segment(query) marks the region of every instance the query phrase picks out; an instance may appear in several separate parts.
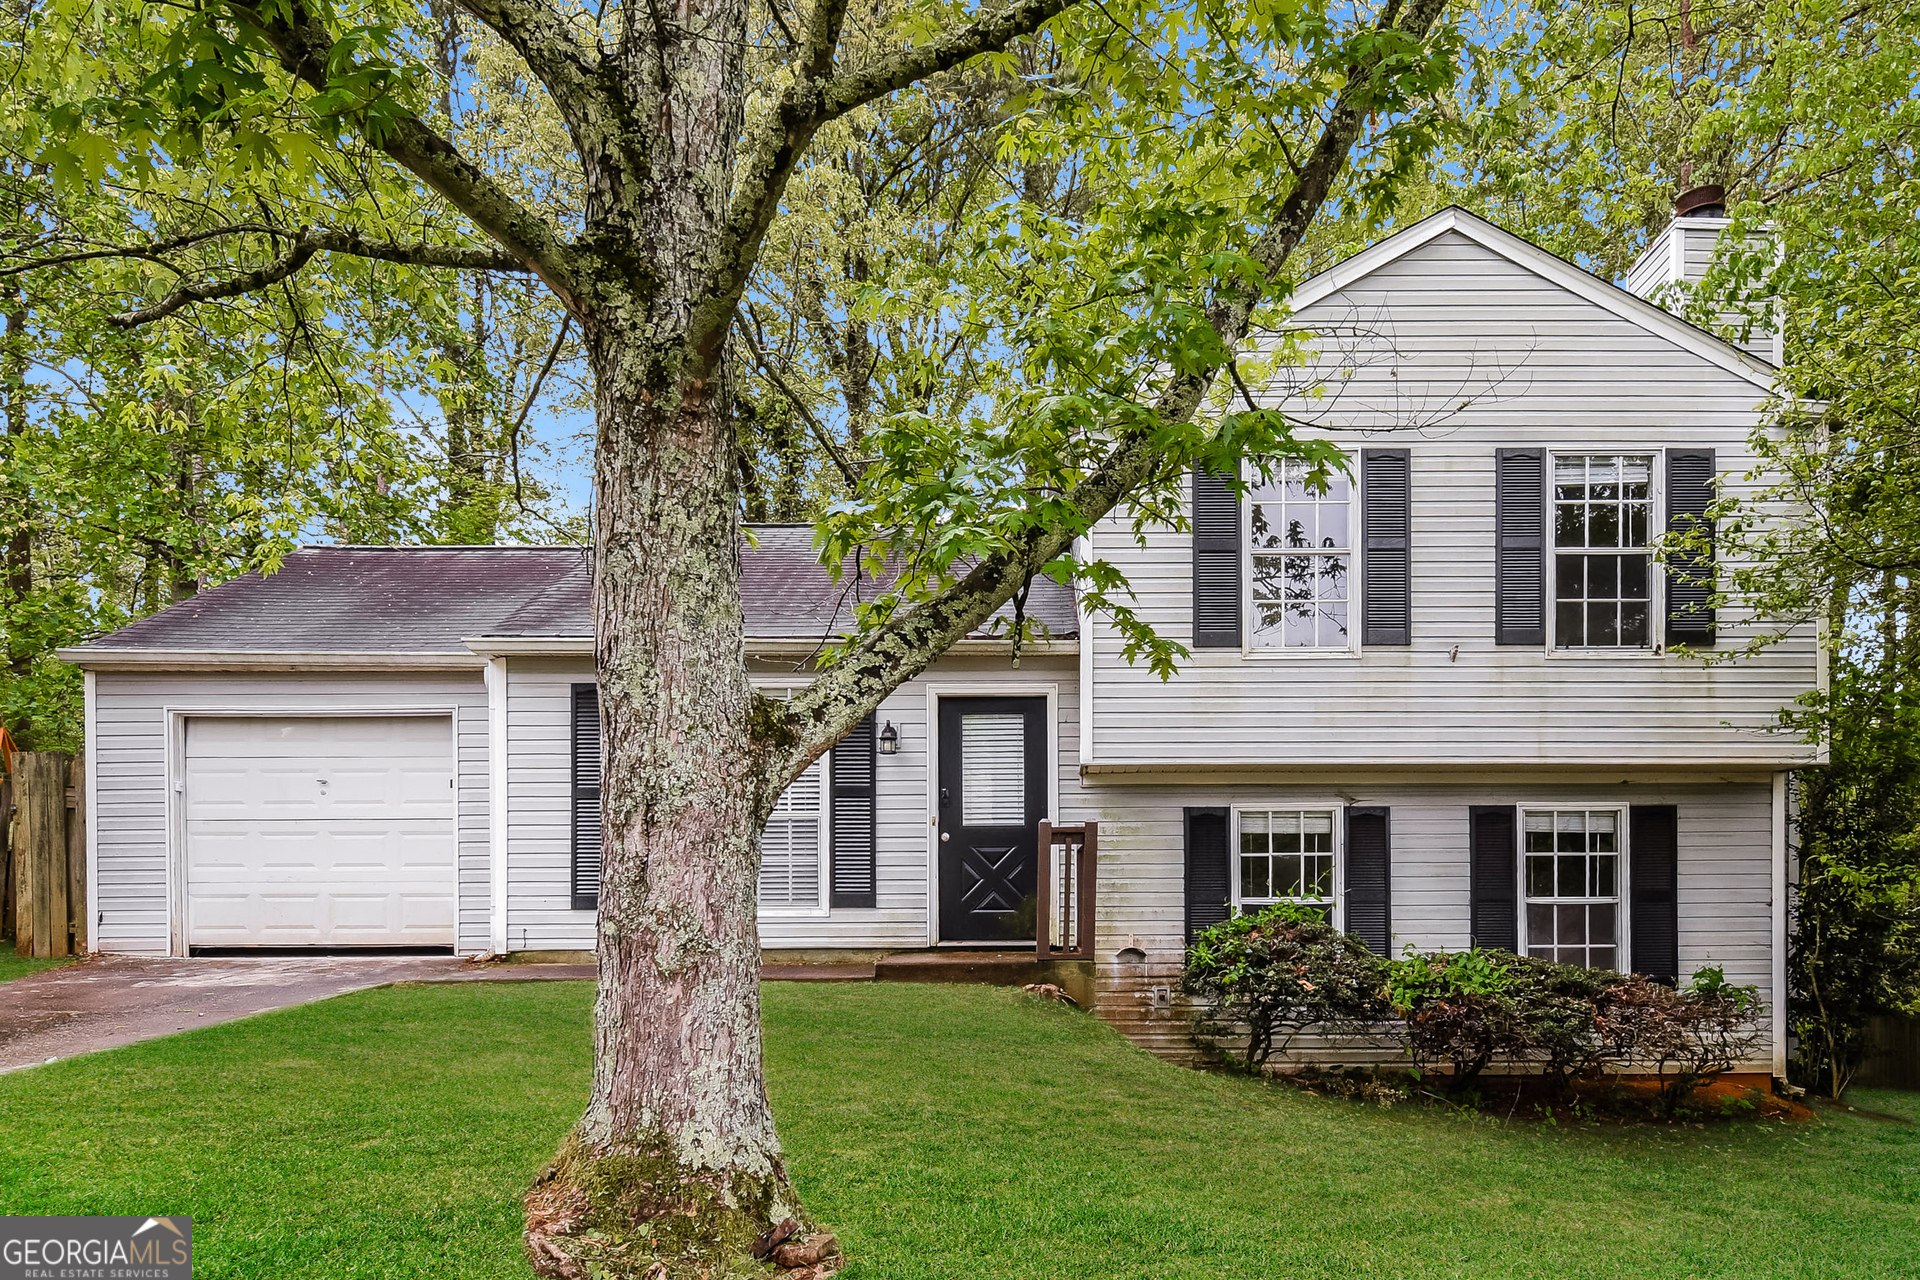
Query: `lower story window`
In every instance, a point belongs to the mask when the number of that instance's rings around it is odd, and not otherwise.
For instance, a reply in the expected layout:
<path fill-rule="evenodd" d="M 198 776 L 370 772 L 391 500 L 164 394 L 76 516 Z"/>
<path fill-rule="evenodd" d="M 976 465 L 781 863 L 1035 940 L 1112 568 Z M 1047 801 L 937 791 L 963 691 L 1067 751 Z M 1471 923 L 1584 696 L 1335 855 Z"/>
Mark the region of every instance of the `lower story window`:
<path fill-rule="evenodd" d="M 1282 900 L 1332 908 L 1334 902 L 1335 816 L 1332 810 L 1286 810 L 1243 810 L 1239 812 L 1238 888 L 1240 905 L 1249 912 Z"/>
<path fill-rule="evenodd" d="M 1524 817 L 1525 945 L 1528 956 L 1583 967 L 1614 969 L 1618 964 L 1620 911 L 1619 810 L 1556 809 L 1526 811 Z"/>
<path fill-rule="evenodd" d="M 827 847 L 824 784 L 826 761 L 824 755 L 784 790 L 762 833 L 759 902 L 762 907 L 816 909 L 823 905 L 825 851 Z"/>

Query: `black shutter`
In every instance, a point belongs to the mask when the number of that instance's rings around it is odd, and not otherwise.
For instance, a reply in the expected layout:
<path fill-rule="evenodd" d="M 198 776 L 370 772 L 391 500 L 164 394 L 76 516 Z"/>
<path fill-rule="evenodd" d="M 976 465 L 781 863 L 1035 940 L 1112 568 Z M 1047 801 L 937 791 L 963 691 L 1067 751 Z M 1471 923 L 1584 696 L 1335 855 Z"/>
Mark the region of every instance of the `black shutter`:
<path fill-rule="evenodd" d="M 1501 449 L 1496 451 L 1496 571 L 1495 629 L 1497 645 L 1544 645 L 1546 638 L 1546 452 L 1542 449 Z"/>
<path fill-rule="evenodd" d="M 1347 809 L 1345 876 L 1345 931 L 1361 939 L 1376 954 L 1388 955 L 1391 933 L 1390 900 L 1390 810 L 1385 807 L 1360 806 Z"/>
<path fill-rule="evenodd" d="M 876 754 L 875 715 L 869 714 L 832 749 L 830 760 L 830 907 L 869 908 L 877 906 L 876 867 Z"/>
<path fill-rule="evenodd" d="M 1186 938 L 1189 945 L 1200 930 L 1225 920 L 1230 912 L 1230 810 L 1224 807 L 1190 807 L 1185 809 L 1185 847 L 1186 861 L 1185 886 Z"/>
<path fill-rule="evenodd" d="M 1630 813 L 1629 887 L 1630 895 L 1630 964 L 1622 966 L 1661 982 L 1676 983 L 1679 975 L 1677 905 L 1677 809 L 1670 805 L 1634 805 Z"/>
<path fill-rule="evenodd" d="M 1470 909 L 1471 943 L 1478 947 L 1518 951 L 1517 884 L 1518 868 L 1516 859 L 1515 812 L 1513 806 L 1471 806 L 1469 811 L 1471 848 Z"/>
<path fill-rule="evenodd" d="M 597 910 L 602 868 L 602 740 L 596 684 L 572 684 L 571 732 L 572 748 L 572 866 L 571 881 L 572 907 L 577 910 Z"/>
<path fill-rule="evenodd" d="M 1666 621 L 1667 643 L 1707 647 L 1715 644 L 1715 612 L 1709 603 L 1712 593 L 1713 559 L 1711 541 L 1716 529 L 1705 513 L 1715 496 L 1716 463 L 1713 449 L 1668 449 L 1666 455 L 1667 532 L 1678 534 L 1704 526 L 1710 548 L 1703 554 L 1672 555 L 1668 557 L 1666 580 Z"/>
<path fill-rule="evenodd" d="M 1192 505 L 1193 573 L 1193 643 L 1195 648 L 1238 648 L 1241 644 L 1241 518 L 1239 497 L 1226 477 L 1197 467 L 1193 474 Z"/>
<path fill-rule="evenodd" d="M 1362 645 L 1410 645 L 1410 454 L 1406 448 L 1362 450 Z"/>

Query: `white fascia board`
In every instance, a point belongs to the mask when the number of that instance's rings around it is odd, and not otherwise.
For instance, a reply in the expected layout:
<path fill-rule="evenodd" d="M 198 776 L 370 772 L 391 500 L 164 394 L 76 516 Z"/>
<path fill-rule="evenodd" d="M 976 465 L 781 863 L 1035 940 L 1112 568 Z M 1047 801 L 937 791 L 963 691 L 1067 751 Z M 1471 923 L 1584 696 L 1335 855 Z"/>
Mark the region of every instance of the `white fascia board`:
<path fill-rule="evenodd" d="M 594 656 L 595 642 L 592 636 L 482 636 L 463 639 L 463 643 L 475 654 L 485 657 L 508 656 Z"/>
<path fill-rule="evenodd" d="M 1450 206 L 1306 281 L 1285 302 L 1291 313 L 1300 312 L 1449 231 L 1456 231 L 1495 253 L 1617 316 L 1771 392 L 1775 384 L 1774 368 L 1708 332 L 1460 208 Z"/>
<path fill-rule="evenodd" d="M 472 637 L 463 642 L 476 654 L 484 657 L 501 656 L 593 656 L 596 652 L 594 639 L 587 637 Z M 828 644 L 817 638 L 749 638 L 745 644 L 748 657 L 783 658 L 807 658 L 824 652 Z M 1075 656 L 1080 651 L 1077 639 L 1031 641 L 1022 645 L 1022 652 L 1040 656 Z M 1008 654 L 1012 649 L 1005 639 L 966 639 L 956 643 L 946 651 L 955 654 Z"/>
<path fill-rule="evenodd" d="M 262 671 L 347 669 L 368 670 L 430 670 L 453 669 L 478 670 L 484 666 L 484 658 L 469 652 L 238 651 L 96 648 L 82 646 L 57 649 L 54 654 L 61 660 L 86 670 L 203 670 Z"/>

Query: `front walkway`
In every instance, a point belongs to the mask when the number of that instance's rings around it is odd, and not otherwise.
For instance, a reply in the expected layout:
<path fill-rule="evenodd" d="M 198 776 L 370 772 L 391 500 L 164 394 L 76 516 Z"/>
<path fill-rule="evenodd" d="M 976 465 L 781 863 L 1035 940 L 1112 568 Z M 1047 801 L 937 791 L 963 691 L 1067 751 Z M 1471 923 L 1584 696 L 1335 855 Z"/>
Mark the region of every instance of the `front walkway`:
<path fill-rule="evenodd" d="M 0 984 L 0 1073 L 365 989 L 402 982 L 514 981 L 593 978 L 592 965 L 473 964 L 452 956 L 323 956 L 305 957 L 149 959 L 126 957 L 98 957 Z"/>

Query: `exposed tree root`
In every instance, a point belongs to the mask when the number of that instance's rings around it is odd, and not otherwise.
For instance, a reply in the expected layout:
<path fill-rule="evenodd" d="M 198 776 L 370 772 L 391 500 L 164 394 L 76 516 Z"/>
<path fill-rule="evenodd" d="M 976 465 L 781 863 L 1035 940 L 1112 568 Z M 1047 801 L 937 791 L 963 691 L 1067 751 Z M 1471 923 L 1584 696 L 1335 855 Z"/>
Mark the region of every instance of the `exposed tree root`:
<path fill-rule="evenodd" d="M 534 1272 L 551 1280 L 763 1280 L 777 1275 L 792 1280 L 822 1280 L 838 1271 L 843 1261 L 833 1234 L 817 1230 L 805 1218 L 781 1170 L 772 1177 L 693 1171 L 658 1152 L 589 1153 L 571 1136 L 556 1159 L 525 1195 L 525 1243 Z"/>

